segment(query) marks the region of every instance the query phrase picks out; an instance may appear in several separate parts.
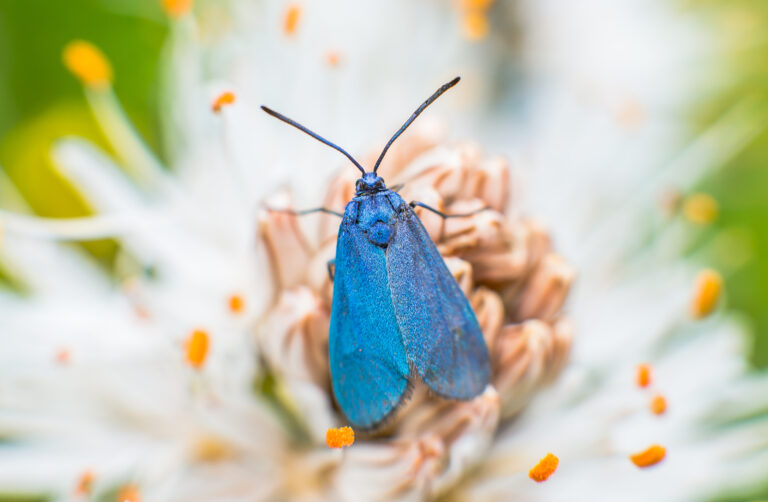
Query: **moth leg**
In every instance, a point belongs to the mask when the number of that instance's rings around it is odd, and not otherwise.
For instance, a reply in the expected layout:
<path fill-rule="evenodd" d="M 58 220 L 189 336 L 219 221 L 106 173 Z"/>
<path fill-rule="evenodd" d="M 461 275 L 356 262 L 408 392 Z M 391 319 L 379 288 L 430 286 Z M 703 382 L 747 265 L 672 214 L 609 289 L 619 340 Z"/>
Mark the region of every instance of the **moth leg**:
<path fill-rule="evenodd" d="M 430 211 L 436 214 L 444 219 L 450 218 L 454 218 L 469 217 L 491 208 L 486 206 L 473 211 L 467 213 L 447 214 L 440 211 L 432 207 L 417 201 L 413 201 L 408 204 L 413 208 L 421 207 Z"/>
<path fill-rule="evenodd" d="M 272 212 L 277 212 L 289 214 L 297 216 L 301 216 L 313 213 L 321 212 L 324 213 L 334 215 L 340 218 L 343 218 L 343 214 L 333 210 L 322 207 L 304 210 L 280 209 L 274 209 L 267 207 L 266 210 Z"/>
<path fill-rule="evenodd" d="M 335 277 L 335 263 L 336 259 L 334 258 L 330 259 L 327 263 L 327 270 L 329 277 L 330 281 L 333 282 Z"/>

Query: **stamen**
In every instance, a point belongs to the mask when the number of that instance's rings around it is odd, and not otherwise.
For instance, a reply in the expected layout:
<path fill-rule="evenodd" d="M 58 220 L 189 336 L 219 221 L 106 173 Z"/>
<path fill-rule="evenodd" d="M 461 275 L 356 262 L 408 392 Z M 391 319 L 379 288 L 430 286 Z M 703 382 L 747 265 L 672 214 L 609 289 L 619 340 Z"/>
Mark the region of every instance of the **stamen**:
<path fill-rule="evenodd" d="M 210 436 L 205 436 L 200 438 L 194 443 L 193 452 L 195 459 L 205 462 L 216 462 L 231 458 L 234 454 L 233 448 L 226 442 L 218 437 Z"/>
<path fill-rule="evenodd" d="M 551 453 L 547 453 L 547 455 L 540 460 L 529 472 L 529 477 L 536 482 L 542 482 L 547 480 L 555 471 L 559 464 L 559 458 Z"/>
<path fill-rule="evenodd" d="M 646 364 L 638 364 L 636 371 L 636 382 L 639 387 L 644 388 L 649 386 L 652 380 L 652 369 L 650 365 Z"/>
<path fill-rule="evenodd" d="M 723 281 L 722 277 L 717 271 L 710 269 L 705 269 L 699 272 L 695 282 L 695 288 L 693 298 L 691 305 L 691 313 L 694 319 L 700 319 L 710 314 L 716 307 L 723 288 Z"/>
<path fill-rule="evenodd" d="M 347 426 L 337 428 L 331 428 L 327 430 L 326 437 L 326 442 L 329 448 L 341 448 L 351 446 L 354 442 L 354 432 L 352 428 Z"/>
<path fill-rule="evenodd" d="M 131 485 L 126 485 L 120 489 L 117 495 L 116 500 L 120 502 L 141 502 L 140 493 L 137 486 Z"/>
<path fill-rule="evenodd" d="M 331 50 L 326 53 L 325 56 L 326 63 L 331 67 L 336 67 L 340 64 L 341 60 L 341 54 L 337 51 Z"/>
<path fill-rule="evenodd" d="M 620 103 L 616 111 L 616 117 L 620 125 L 629 129 L 633 129 L 636 128 L 642 124 L 646 116 L 646 112 L 641 103 L 632 99 L 628 99 Z"/>
<path fill-rule="evenodd" d="M 146 320 L 151 318 L 151 314 L 150 313 L 146 308 L 141 305 L 137 303 L 133 305 L 134 312 L 137 317 L 142 320 Z"/>
<path fill-rule="evenodd" d="M 651 401 L 650 406 L 651 411 L 658 416 L 666 412 L 667 406 L 667 402 L 664 396 L 660 394 L 656 394 Z"/>
<path fill-rule="evenodd" d="M 244 298 L 239 294 L 232 294 L 228 299 L 228 306 L 230 311 L 234 314 L 241 314 L 245 309 L 245 305 Z"/>
<path fill-rule="evenodd" d="M 646 468 L 654 465 L 660 462 L 665 458 L 666 450 L 663 446 L 657 445 L 653 445 L 641 452 L 630 455 L 630 459 L 637 467 Z"/>
<path fill-rule="evenodd" d="M 185 354 L 187 363 L 195 369 L 200 369 L 205 362 L 209 347 L 209 337 L 206 331 L 199 329 L 195 329 L 187 339 L 185 344 L 186 354 Z"/>
<path fill-rule="evenodd" d="M 486 37 L 490 30 L 490 26 L 488 12 L 495 0 L 462 0 L 461 4 L 462 14 L 462 26 L 464 35 L 467 39 L 475 41 Z"/>
<path fill-rule="evenodd" d="M 107 87 L 111 84 L 113 75 L 111 66 L 105 55 L 95 46 L 88 42 L 81 40 L 77 40 L 69 43 L 65 48 L 62 55 L 64 64 L 69 71 L 87 87 L 94 89 L 103 89 Z"/>
<path fill-rule="evenodd" d="M 292 36 L 296 33 L 301 16 L 302 11 L 301 7 L 297 4 L 291 4 L 287 9 L 285 13 L 284 22 L 284 33 L 288 36 Z"/>
<path fill-rule="evenodd" d="M 473 41 L 481 40 L 487 36 L 490 30 L 489 22 L 485 12 L 474 10 L 465 13 L 463 17 L 463 32 L 466 38 Z"/>
<path fill-rule="evenodd" d="M 687 219 L 693 223 L 700 225 L 705 225 L 714 222 L 718 215 L 719 209 L 717 201 L 710 195 L 703 193 L 697 193 L 687 198 L 684 203 L 683 209 L 683 213 Z"/>
<path fill-rule="evenodd" d="M 679 190 L 675 188 L 669 187 L 662 191 L 659 200 L 659 204 L 664 214 L 671 217 L 678 212 L 682 204 L 683 196 Z"/>
<path fill-rule="evenodd" d="M 61 365 L 66 365 L 70 362 L 71 356 L 69 350 L 65 348 L 62 348 L 57 351 L 55 358 L 56 362 Z"/>
<path fill-rule="evenodd" d="M 235 94 L 230 91 L 225 91 L 218 96 L 212 103 L 212 108 L 213 112 L 218 113 L 221 111 L 224 106 L 230 105 L 234 103 L 236 98 Z"/>
<path fill-rule="evenodd" d="M 163 8 L 168 15 L 173 18 L 178 18 L 190 11 L 193 5 L 193 0 L 162 0 L 162 4 Z"/>
<path fill-rule="evenodd" d="M 159 221 L 159 217 L 156 211 L 149 210 L 127 214 L 103 215 L 97 215 L 68 218 L 49 218 L 15 213 L 0 209 L 0 226 L 7 235 L 16 234 L 37 238 L 64 240 L 92 240 L 110 238 L 129 232 L 139 226 Z"/>
<path fill-rule="evenodd" d="M 468 10 L 486 10 L 490 8 L 495 0 L 462 0 L 462 7 Z"/>
<path fill-rule="evenodd" d="M 84 497 L 90 495 L 91 493 L 95 476 L 93 472 L 88 470 L 81 474 L 78 480 L 75 490 L 75 495 L 77 496 Z"/>

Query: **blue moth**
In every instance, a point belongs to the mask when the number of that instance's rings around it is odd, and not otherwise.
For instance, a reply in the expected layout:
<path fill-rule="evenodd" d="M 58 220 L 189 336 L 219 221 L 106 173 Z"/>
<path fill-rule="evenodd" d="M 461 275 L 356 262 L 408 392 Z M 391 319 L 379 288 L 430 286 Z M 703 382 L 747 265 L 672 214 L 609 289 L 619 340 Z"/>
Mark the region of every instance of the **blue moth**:
<path fill-rule="evenodd" d="M 446 215 L 420 202 L 407 202 L 396 192 L 387 188 L 377 170 L 388 149 L 424 109 L 460 80 L 456 78 L 441 87 L 419 107 L 387 143 L 372 170 L 368 172 L 346 151 L 292 120 L 264 106 L 265 112 L 297 128 L 345 155 L 363 173 L 356 183 L 356 195 L 346 206 L 343 215 L 324 208 L 302 211 L 295 214 L 319 211 L 336 214 L 342 218 L 337 241 L 332 308 L 329 336 L 329 353 L 332 388 L 339 407 L 352 425 L 360 429 L 374 429 L 389 418 L 408 395 L 411 384 L 417 375 L 436 394 L 444 398 L 464 400 L 472 398 L 483 392 L 490 379 L 489 354 L 479 325 L 471 307 L 413 209 L 418 205 L 445 217 L 464 217 L 470 215 Z"/>

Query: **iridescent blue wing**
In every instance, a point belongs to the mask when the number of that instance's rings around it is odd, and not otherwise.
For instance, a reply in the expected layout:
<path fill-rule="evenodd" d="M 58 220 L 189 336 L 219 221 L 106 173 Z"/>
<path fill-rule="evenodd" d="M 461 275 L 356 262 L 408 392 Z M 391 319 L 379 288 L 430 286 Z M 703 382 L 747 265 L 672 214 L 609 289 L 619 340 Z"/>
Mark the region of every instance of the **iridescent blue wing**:
<path fill-rule="evenodd" d="M 388 282 L 384 249 L 371 243 L 364 232 L 352 219 L 345 217 L 341 224 L 337 246 L 333 297 L 329 339 L 330 368 L 334 393 L 340 408 L 353 425 L 360 428 L 372 428 L 388 417 L 402 400 L 407 388 L 410 372 L 401 335 L 396 321 Z"/>
<path fill-rule="evenodd" d="M 404 204 L 400 209 L 394 233 L 386 251 L 387 269 L 395 312 L 408 358 L 427 385 L 440 396 L 456 399 L 469 399 L 481 393 L 489 382 L 490 376 L 489 354 L 479 325 L 468 301 L 456 282 L 420 221 L 411 208 Z"/>

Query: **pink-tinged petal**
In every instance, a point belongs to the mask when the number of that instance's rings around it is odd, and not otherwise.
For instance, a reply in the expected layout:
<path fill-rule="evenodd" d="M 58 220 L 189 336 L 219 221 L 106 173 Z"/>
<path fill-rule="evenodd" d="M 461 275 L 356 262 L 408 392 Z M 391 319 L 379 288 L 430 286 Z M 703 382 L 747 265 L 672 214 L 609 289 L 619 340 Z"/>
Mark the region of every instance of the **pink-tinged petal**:
<path fill-rule="evenodd" d="M 471 265 L 464 260 L 454 257 L 445 257 L 444 260 L 449 270 L 466 296 L 470 296 L 474 285 L 473 282 L 473 273 Z"/>
<path fill-rule="evenodd" d="M 296 216 L 280 211 L 275 206 L 274 210 L 264 210 L 259 217 L 258 229 L 260 240 L 265 247 L 268 255 L 270 268 L 276 291 L 297 286 L 303 283 L 305 279 L 305 267 L 311 256 L 311 250 L 306 238 L 300 228 Z M 291 206 L 279 206 L 279 209 L 285 209 Z"/>
<path fill-rule="evenodd" d="M 576 276 L 575 269 L 560 256 L 554 253 L 546 255 L 535 269 L 526 284 L 520 296 L 520 302 L 514 313 L 514 318 L 519 320 L 532 319 L 536 318 L 550 320 L 559 312 L 566 298 L 572 283 Z"/>
<path fill-rule="evenodd" d="M 470 297 L 471 304 L 483 332 L 486 343 L 491 354 L 494 350 L 496 339 L 503 324 L 505 315 L 504 306 L 500 296 L 495 292 L 489 289 L 481 287 L 475 290 Z"/>
<path fill-rule="evenodd" d="M 332 180 L 330 185 L 323 200 L 323 207 L 337 212 L 343 214 L 347 203 L 355 196 L 355 181 L 359 172 L 352 169 L 344 169 Z M 341 219 L 337 216 L 329 214 L 322 214 L 319 216 L 318 229 L 318 237 L 320 242 L 324 242 L 329 239 L 337 237 Z"/>
<path fill-rule="evenodd" d="M 433 187 L 417 185 L 411 188 L 407 193 L 407 201 L 417 201 L 427 205 L 439 211 L 445 211 L 443 200 L 437 191 Z M 430 237 L 433 241 L 437 242 L 442 238 L 445 221 L 444 218 L 434 212 L 421 207 L 415 207 L 414 211 L 421 221 Z"/>
<path fill-rule="evenodd" d="M 283 291 L 279 296 L 277 302 L 260 325 L 258 335 L 263 354 L 273 371 L 284 376 L 309 381 L 324 389 L 328 386 L 328 335 L 329 313 L 320 300 L 309 288 L 300 287 Z"/>
<path fill-rule="evenodd" d="M 502 328 L 492 354 L 493 384 L 501 395 L 503 417 L 509 416 L 517 412 L 526 405 L 537 388 L 549 378 L 561 365 L 570 350 L 570 334 L 561 327 L 560 331 L 547 323 L 537 320 L 531 320 L 520 324 L 508 325 Z"/>

